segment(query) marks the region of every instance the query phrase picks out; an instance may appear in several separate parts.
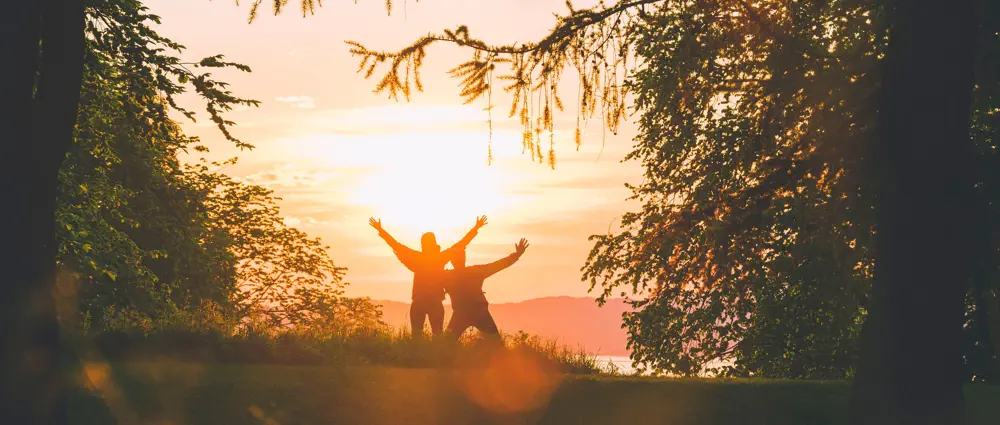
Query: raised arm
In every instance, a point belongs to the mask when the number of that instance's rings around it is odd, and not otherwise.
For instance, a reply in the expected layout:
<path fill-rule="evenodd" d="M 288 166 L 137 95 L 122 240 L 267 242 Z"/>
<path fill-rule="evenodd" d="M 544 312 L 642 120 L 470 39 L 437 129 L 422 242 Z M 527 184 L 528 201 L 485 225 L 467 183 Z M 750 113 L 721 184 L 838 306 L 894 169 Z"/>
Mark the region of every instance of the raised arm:
<path fill-rule="evenodd" d="M 464 250 L 478 233 L 479 229 L 487 224 L 487 216 L 478 217 L 475 225 L 462 239 L 452 246 L 446 249 L 445 252 L 452 252 L 456 250 Z"/>
<path fill-rule="evenodd" d="M 396 240 L 387 232 L 383 229 L 380 219 L 376 221 L 373 217 L 369 219 L 369 224 L 378 231 L 378 235 L 392 248 L 397 257 L 402 262 L 409 267 L 411 266 L 408 261 L 410 258 L 414 258 L 420 253 L 400 243 Z"/>
<path fill-rule="evenodd" d="M 517 262 L 528 246 L 528 243 L 526 239 L 522 238 L 515 246 L 515 252 L 497 261 L 488 264 L 473 266 L 469 267 L 483 279 L 487 278 L 500 271 L 512 265 Z"/>

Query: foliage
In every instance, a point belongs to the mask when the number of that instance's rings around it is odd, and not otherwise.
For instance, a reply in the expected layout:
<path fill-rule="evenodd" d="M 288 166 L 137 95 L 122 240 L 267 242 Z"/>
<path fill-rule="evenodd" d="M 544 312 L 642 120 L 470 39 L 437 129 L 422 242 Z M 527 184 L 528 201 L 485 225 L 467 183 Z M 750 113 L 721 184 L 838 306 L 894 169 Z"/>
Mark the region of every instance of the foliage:
<path fill-rule="evenodd" d="M 303 17 L 314 14 L 316 8 L 322 6 L 322 0 L 300 0 L 300 10 Z M 248 18 L 248 23 L 254 22 L 258 16 L 260 7 L 263 3 L 263 0 L 253 0 L 250 4 Z M 271 10 L 275 16 L 279 15 L 288 4 L 288 0 L 270 0 Z M 385 0 L 385 6 L 387 14 L 391 15 L 393 4 L 393 0 Z M 239 0 L 235 0 L 238 7 L 239 5 Z"/>
<path fill-rule="evenodd" d="M 181 46 L 157 35 L 147 25 L 159 19 L 146 13 L 138 2 L 96 2 L 88 8 L 87 43 L 84 79 L 76 138 L 60 172 L 60 191 L 57 213 L 57 237 L 60 242 L 59 262 L 78 280 L 80 308 L 100 323 L 100 314 L 107 306 L 132 306 L 150 315 L 164 314 L 193 296 L 223 302 L 229 297 L 223 288 L 233 283 L 225 274 L 226 248 L 211 244 L 199 245 L 201 237 L 208 229 L 197 206 L 203 201 L 205 193 L 196 193 L 181 185 L 178 175 L 182 169 L 175 155 L 198 141 L 184 136 L 168 115 L 173 96 L 184 91 L 183 83 L 189 83 L 205 98 L 212 116 L 223 129 L 230 124 L 217 111 L 230 109 L 232 104 L 256 105 L 255 101 L 239 99 L 217 88 L 226 84 L 212 80 L 209 74 L 191 74 L 178 59 L 164 54 L 165 49 L 180 50 Z M 192 294 L 214 289 L 223 289 L 215 294 Z"/>
<path fill-rule="evenodd" d="M 588 9 L 570 9 L 541 41 L 493 46 L 472 37 L 465 26 L 424 37 L 396 52 L 384 52 L 350 41 L 352 53 L 360 57 L 359 72 L 370 78 L 384 65 L 376 91 L 406 98 L 421 88 L 419 73 L 429 45 L 445 41 L 471 50 L 471 59 L 453 69 L 467 103 L 485 98 L 491 111 L 494 78 L 507 81 L 506 91 L 512 94 L 511 116 L 519 115 L 524 130 L 523 143 L 534 159 L 556 165 L 552 138 L 547 156 L 541 153 L 542 135 L 553 133 L 552 112 L 564 106 L 558 91 L 563 72 L 573 67 L 579 75 L 577 145 L 580 141 L 579 122 L 593 117 L 600 105 L 602 123 L 615 130 L 626 112 L 626 99 L 633 95 L 642 131 L 628 159 L 641 161 L 647 170 L 643 184 L 631 189 L 644 208 L 624 217 L 620 233 L 594 236 L 595 246 L 582 272 L 602 301 L 619 290 L 633 294 L 638 312 L 625 316 L 635 360 L 662 372 L 696 374 L 725 359 L 731 364 L 718 370 L 725 374 L 817 378 L 850 377 L 871 274 L 871 197 L 862 169 L 872 142 L 880 59 L 886 36 L 879 5 L 861 1 L 805 3 L 751 3 L 740 0 L 697 2 L 622 0 Z M 996 375 L 998 299 L 995 270 L 983 270 L 968 297 L 966 356 L 970 374 L 983 381 Z M 995 120 L 996 31 L 985 31 L 989 36 L 976 91 L 973 134 L 982 149 L 980 189 L 992 208 L 996 184 L 993 171 Z M 302 0 L 303 17 L 322 2 Z M 279 14 L 288 0 L 275 0 L 272 11 Z M 250 20 L 256 18 L 261 1 L 251 3 Z M 261 277 L 278 270 L 267 265 L 256 272 Z M 496 76 L 498 64 L 511 70 Z"/>
<path fill-rule="evenodd" d="M 196 312 L 208 305 L 231 322 L 267 320 L 269 326 L 370 326 L 380 321 L 379 309 L 367 299 L 348 299 L 343 296 L 343 268 L 335 266 L 320 241 L 284 224 L 271 192 L 261 187 L 243 184 L 209 169 L 206 164 L 184 165 L 178 160 L 177 153 L 191 149 L 206 151 L 196 138 L 185 136 L 169 115 L 171 110 L 195 120 L 195 114 L 175 103 L 175 97 L 190 87 L 203 98 L 209 116 L 226 138 L 242 148 L 252 148 L 228 132 L 233 123 L 221 115 L 235 106 L 257 106 L 257 101 L 239 98 L 228 91 L 225 83 L 211 79 L 211 73 L 191 70 L 227 67 L 249 72 L 249 67 L 224 61 L 220 54 L 189 64 L 166 52 L 181 52 L 182 46 L 156 34 L 148 25 L 160 19 L 148 14 L 138 1 L 94 1 L 88 8 L 86 67 L 75 142 L 61 169 L 57 217 L 61 290 L 75 301 L 75 312 L 98 330 L 125 319 L 130 323 L 156 323 Z"/>
<path fill-rule="evenodd" d="M 870 204 L 859 161 L 873 136 L 873 105 L 881 34 L 875 14 L 867 5 L 846 3 L 819 5 L 790 4 L 759 14 L 764 21 L 749 20 L 731 11 L 693 5 L 660 9 L 635 43 L 645 65 L 636 73 L 636 106 L 642 113 L 636 147 L 626 158 L 642 161 L 646 169 L 644 184 L 632 188 L 635 198 L 643 201 L 643 211 L 623 216 L 621 234 L 594 236 L 595 246 L 583 272 L 593 288 L 601 286 L 603 300 L 621 285 L 648 296 L 634 303 L 641 311 L 626 317 L 636 360 L 647 362 L 656 370 L 686 374 L 698 373 L 710 362 L 730 358 L 736 362 L 726 373 L 794 377 L 844 377 L 852 364 L 871 264 L 868 248 Z M 764 28 L 780 28 L 781 39 L 776 39 Z"/>
<path fill-rule="evenodd" d="M 372 50 L 357 42 L 348 41 L 352 54 L 361 58 L 358 70 L 370 79 L 380 65 L 387 64 L 388 68 L 375 87 L 375 92 L 386 92 L 396 100 L 401 93 L 408 100 L 413 89 L 422 90 L 419 74 L 428 46 L 438 42 L 447 42 L 472 50 L 472 58 L 449 71 L 452 76 L 461 79 L 462 96 L 467 104 L 486 96 L 489 110 L 492 110 L 493 81 L 497 65 L 509 67 L 510 72 L 495 77 L 508 83 L 504 90 L 513 96 L 509 116 L 518 115 L 523 129 L 522 138 L 523 147 L 540 163 L 546 161 L 554 169 L 555 161 L 553 113 L 564 108 L 559 92 L 561 78 L 566 68 L 574 68 L 580 76 L 577 89 L 578 107 L 575 141 L 578 149 L 581 144 L 581 120 L 592 118 L 600 106 L 602 123 L 615 133 L 626 113 L 627 79 L 634 63 L 632 39 L 647 17 L 646 8 L 671 3 L 660 0 L 621 0 L 610 6 L 600 5 L 594 8 L 576 9 L 567 1 L 568 14 L 558 17 L 555 28 L 542 40 L 522 44 L 490 45 L 471 36 L 467 26 L 462 25 L 453 30 L 444 29 L 443 34 L 430 34 L 395 52 Z M 547 133 L 549 147 L 547 155 L 542 154 L 542 136 Z"/>
<path fill-rule="evenodd" d="M 644 209 L 624 216 L 620 233 L 592 237 L 596 244 L 582 272 L 602 301 L 619 290 L 637 295 L 637 313 L 625 316 L 635 360 L 663 372 L 694 374 L 724 360 L 732 365 L 718 370 L 726 374 L 826 378 L 851 375 L 874 260 L 870 253 L 872 199 L 862 167 L 874 138 L 875 97 L 885 36 L 880 9 L 870 2 L 752 3 L 737 1 L 688 2 L 620 1 L 559 16 L 553 31 L 535 43 L 492 46 L 470 37 L 468 27 L 422 38 L 397 52 L 374 51 L 351 41 L 353 53 L 362 57 L 361 70 L 370 78 L 381 63 L 389 66 L 375 90 L 409 96 L 411 82 L 420 88 L 418 71 L 428 46 L 441 40 L 469 48 L 473 60 L 454 68 L 467 101 L 489 95 L 496 62 L 511 62 L 515 112 L 530 92 L 547 102 L 567 63 L 589 62 L 591 68 L 575 66 L 581 77 L 581 113 L 594 113 L 593 87 L 600 87 L 604 122 L 613 129 L 624 112 L 625 95 L 634 95 L 641 133 L 627 159 L 641 161 L 646 169 L 643 185 L 631 188 Z M 969 328 L 980 358 L 994 358 L 985 350 L 988 325 Z M 980 313 L 979 324 L 986 321 L 995 292 L 988 292 L 969 308 Z M 547 123 L 548 106 L 538 108 L 540 122 Z M 535 126 L 535 135 L 551 127 Z"/>
<path fill-rule="evenodd" d="M 241 183 L 221 173 L 212 173 L 204 163 L 190 166 L 186 173 L 188 185 L 209 194 L 204 203 L 207 212 L 206 218 L 212 225 L 212 231 L 222 233 L 233 257 L 235 277 L 238 287 L 231 296 L 240 317 L 265 317 L 273 327 L 293 325 L 311 327 L 342 324 L 356 320 L 379 320 L 377 310 L 364 311 L 356 302 L 350 305 L 342 304 L 345 268 L 336 266 L 319 239 L 312 239 L 299 230 L 285 225 L 272 191 L 259 186 Z M 211 164 L 217 168 L 227 164 Z"/>
<path fill-rule="evenodd" d="M 490 79 L 496 63 L 512 63 L 511 92 L 526 128 L 525 145 L 537 151 L 538 134 L 551 129 L 552 104 L 558 105 L 558 78 L 570 64 L 581 74 L 580 110 L 586 118 L 600 102 L 604 122 L 614 130 L 624 115 L 626 95 L 635 94 L 635 109 L 641 112 L 639 143 L 627 159 L 642 161 L 647 170 L 643 185 L 631 188 L 644 210 L 624 216 L 620 234 L 599 236 L 583 273 L 593 289 L 601 286 L 601 302 L 620 287 L 645 297 L 633 303 L 640 311 L 626 317 L 634 360 L 664 373 L 697 374 L 718 360 L 736 360 L 726 374 L 798 377 L 842 377 L 850 372 L 871 265 L 866 242 L 870 234 L 870 195 L 862 188 L 861 159 L 871 137 L 877 62 L 884 37 L 875 8 L 864 1 L 817 4 L 751 4 L 741 1 L 697 2 L 622 1 L 575 11 L 557 18 L 555 29 L 537 43 L 491 46 L 471 37 L 467 28 L 424 37 L 398 52 L 385 53 L 351 43 L 367 77 L 383 62 L 390 66 L 375 90 L 409 96 L 411 80 L 420 89 L 418 71 L 428 45 L 443 40 L 471 49 L 473 58 L 452 71 L 461 81 L 467 101 L 490 95 Z M 526 119 L 535 101 L 537 95 L 534 123 Z"/>
<path fill-rule="evenodd" d="M 514 95 L 511 113 L 521 115 L 525 147 L 540 161 L 539 137 L 551 127 L 552 108 L 562 109 L 557 90 L 563 72 L 572 65 L 580 76 L 578 118 L 590 118 L 600 103 L 603 123 L 614 130 L 624 115 L 626 97 L 634 95 L 641 133 L 627 159 L 641 161 L 646 169 L 643 183 L 631 189 L 644 208 L 623 218 L 620 233 L 594 236 L 595 246 L 582 272 L 602 302 L 617 291 L 636 296 L 637 313 L 625 316 L 635 360 L 661 372 L 696 374 L 721 361 L 730 365 L 716 370 L 725 374 L 839 379 L 851 375 L 872 272 L 872 196 L 863 169 L 873 143 L 880 60 L 887 39 L 880 5 L 865 1 L 752 3 L 741 0 L 687 2 L 623 0 L 584 9 L 557 16 L 554 30 L 536 42 L 492 46 L 470 36 L 466 26 L 421 38 L 397 52 L 377 51 L 351 41 L 351 52 L 361 58 L 359 72 L 370 78 L 384 65 L 376 91 L 409 98 L 413 87 L 420 91 L 419 73 L 428 46 L 441 41 L 467 48 L 473 57 L 450 72 L 460 80 L 466 103 L 486 96 L 492 108 L 492 85 L 497 63 L 510 65 L 511 73 L 497 77 L 512 82 L 506 89 Z M 995 271 L 986 270 L 970 295 L 967 324 L 967 364 L 979 380 L 996 368 L 998 300 Z M 981 58 L 974 135 L 980 140 L 986 164 L 979 164 L 984 199 L 995 199 L 992 136 L 995 132 L 996 56 L 988 53 Z M 995 14 L 986 23 L 991 53 L 996 45 Z M 554 152 L 550 144 L 549 163 L 554 167 Z"/>
<path fill-rule="evenodd" d="M 209 363 L 252 363 L 347 366 L 378 365 L 405 367 L 432 367 L 485 360 L 497 347 L 485 340 L 465 334 L 458 344 L 450 340 L 414 338 L 407 332 L 393 329 L 381 323 L 332 329 L 328 326 L 306 327 L 273 327 L 266 320 L 255 324 L 229 315 L 225 310 L 209 302 L 196 308 L 178 311 L 172 315 L 151 319 L 128 309 L 110 309 L 105 314 L 105 326 L 86 335 L 76 334 L 72 343 L 78 347 L 88 361 L 144 361 L 165 359 Z M 609 373 L 600 367 L 593 355 L 564 347 L 559 342 L 521 333 L 514 335 L 502 334 L 506 348 L 527 353 L 541 361 L 548 362 L 565 373 L 580 374 Z"/>
<path fill-rule="evenodd" d="M 180 53 L 185 47 L 157 34 L 149 25 L 160 22 L 160 17 L 148 13 L 139 0 L 93 0 L 88 11 L 87 36 L 92 54 L 110 66 L 118 66 L 132 81 L 148 90 L 154 90 L 172 109 L 181 113 L 189 119 L 195 120 L 195 113 L 176 103 L 176 96 L 191 88 L 204 99 L 206 111 L 210 119 L 226 138 L 242 148 L 253 148 L 233 136 L 228 129 L 236 124 L 222 115 L 236 106 L 258 106 L 259 101 L 235 97 L 228 89 L 228 83 L 212 79 L 212 73 L 191 71 L 206 68 L 231 68 L 250 73 L 250 68 L 245 65 L 225 61 L 222 55 L 206 57 L 197 62 L 185 62 L 164 52 L 172 51 Z M 151 110 L 142 117 L 154 121 L 148 125 L 162 124 L 168 121 L 167 108 L 163 105 L 145 105 Z"/>

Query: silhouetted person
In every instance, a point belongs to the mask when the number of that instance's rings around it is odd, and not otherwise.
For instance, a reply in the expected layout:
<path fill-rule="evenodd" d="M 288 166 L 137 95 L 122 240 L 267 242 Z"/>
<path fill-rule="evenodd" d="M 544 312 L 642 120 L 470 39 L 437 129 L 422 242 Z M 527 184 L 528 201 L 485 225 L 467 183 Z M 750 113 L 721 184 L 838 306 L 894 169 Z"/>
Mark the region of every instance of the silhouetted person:
<path fill-rule="evenodd" d="M 414 273 L 410 313 L 411 328 L 414 336 L 422 335 L 425 316 L 429 322 L 434 335 L 440 334 L 443 327 L 444 315 L 443 302 L 445 295 L 442 283 L 444 267 L 452 258 L 455 252 L 462 252 L 475 236 L 480 228 L 488 223 L 486 216 L 478 217 L 475 225 L 458 243 L 443 251 L 437 243 L 435 235 L 431 232 L 424 233 L 421 238 L 421 251 L 413 250 L 398 242 L 382 228 L 381 221 L 370 217 L 369 224 L 379 232 L 379 236 L 390 246 L 401 263 Z"/>
<path fill-rule="evenodd" d="M 498 272 L 514 264 L 521 256 L 528 246 L 527 240 L 522 238 L 515 246 L 515 252 L 500 260 L 487 264 L 465 267 L 465 251 L 456 252 L 452 258 L 453 270 L 446 271 L 445 288 L 451 299 L 453 311 L 452 317 L 448 324 L 447 333 L 449 339 L 457 340 L 466 329 L 471 326 L 475 327 L 482 333 L 491 338 L 499 339 L 499 331 L 492 316 L 489 311 L 488 302 L 483 291 L 484 280 Z"/>

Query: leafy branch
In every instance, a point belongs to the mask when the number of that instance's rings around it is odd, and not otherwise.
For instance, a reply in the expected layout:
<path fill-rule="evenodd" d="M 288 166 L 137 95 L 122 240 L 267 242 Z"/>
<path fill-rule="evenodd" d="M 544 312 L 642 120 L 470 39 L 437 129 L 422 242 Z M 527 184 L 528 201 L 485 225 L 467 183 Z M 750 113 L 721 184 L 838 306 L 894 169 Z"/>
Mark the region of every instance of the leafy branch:
<path fill-rule="evenodd" d="M 322 0 L 300 0 L 300 10 L 303 17 L 309 16 L 314 14 L 317 7 L 322 7 Z M 263 0 L 253 0 L 250 6 L 248 17 L 248 23 L 252 23 L 258 18 L 260 6 L 263 4 Z M 270 0 L 272 12 L 276 16 L 280 14 L 288 4 L 288 0 Z M 391 16 L 393 4 L 393 0 L 385 0 L 385 6 L 387 14 Z M 239 6 L 240 2 L 236 0 L 236 5 Z"/>
<path fill-rule="evenodd" d="M 398 100 L 401 93 L 408 101 L 413 90 L 422 90 L 419 72 L 429 46 L 439 42 L 449 43 L 472 50 L 472 58 L 448 71 L 451 76 L 460 80 L 461 95 L 467 104 L 485 97 L 491 102 L 494 74 L 499 63 L 511 70 L 495 77 L 506 82 L 505 91 L 513 96 L 508 116 L 521 118 L 523 148 L 541 163 L 547 158 L 550 166 L 555 167 L 553 115 L 555 109 L 563 110 L 564 104 L 559 94 L 559 84 L 564 71 L 569 67 L 574 68 L 580 77 L 578 88 L 578 112 L 575 139 L 577 150 L 581 144 L 581 122 L 593 117 L 599 105 L 603 122 L 615 133 L 626 111 L 625 102 L 630 65 L 630 41 L 636 29 L 646 18 L 645 8 L 650 5 L 665 4 L 665 0 L 632 0 L 618 2 L 611 6 L 600 4 L 594 8 L 576 9 L 567 1 L 568 12 L 561 16 L 557 15 L 557 24 L 549 34 L 537 42 L 493 45 L 471 36 L 467 25 L 425 36 L 399 51 L 391 52 L 370 49 L 355 41 L 347 41 L 351 54 L 360 58 L 359 70 L 368 78 L 372 78 L 381 64 L 388 66 L 375 88 L 376 93 L 387 92 L 390 98 Z M 547 156 L 541 155 L 542 135 L 548 133 L 549 151 Z"/>
<path fill-rule="evenodd" d="M 169 50 L 180 53 L 185 47 L 164 37 L 148 26 L 147 22 L 161 22 L 158 16 L 147 13 L 148 9 L 142 6 L 125 7 L 111 2 L 88 8 L 87 39 L 94 47 L 93 52 L 102 63 L 122 65 L 136 75 L 144 76 L 162 96 L 168 106 L 193 121 L 197 120 L 194 113 L 176 103 L 176 97 L 191 88 L 206 101 L 205 105 L 206 111 L 225 138 L 240 147 L 249 149 L 253 147 L 232 135 L 230 129 L 236 123 L 225 118 L 224 113 L 232 110 L 236 106 L 259 107 L 259 101 L 235 96 L 228 88 L 227 83 L 213 79 L 210 72 L 198 72 L 196 68 L 231 68 L 246 72 L 252 71 L 246 65 L 225 61 L 222 55 L 211 56 L 196 62 L 182 62 L 179 58 L 163 53 Z M 167 119 L 167 109 L 160 108 L 156 119 L 163 121 Z"/>

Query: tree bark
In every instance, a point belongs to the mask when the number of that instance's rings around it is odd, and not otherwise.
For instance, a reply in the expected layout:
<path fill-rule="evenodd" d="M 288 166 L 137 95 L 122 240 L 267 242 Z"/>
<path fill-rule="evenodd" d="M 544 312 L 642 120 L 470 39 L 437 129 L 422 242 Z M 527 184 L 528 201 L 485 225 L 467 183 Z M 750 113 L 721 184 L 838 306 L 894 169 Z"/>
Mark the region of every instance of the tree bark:
<path fill-rule="evenodd" d="M 995 356 L 993 359 L 991 367 L 992 377 L 995 381 L 1000 381 L 1000 297 L 995 293 L 991 291 L 985 295 L 986 301 L 986 320 L 987 334 L 992 346 L 991 354 Z"/>
<path fill-rule="evenodd" d="M 978 256 L 974 224 L 982 219 L 973 193 L 973 147 L 969 132 L 978 25 L 975 0 L 959 0 L 943 3 L 920 0 L 902 0 L 889 5 L 890 38 L 884 63 L 879 114 L 879 140 L 869 159 L 876 181 L 875 277 L 868 319 L 863 328 L 861 355 L 851 399 L 852 423 L 880 425 L 911 424 L 956 425 L 962 423 L 964 408 L 961 348 L 965 290 Z"/>
<path fill-rule="evenodd" d="M 0 299 L 0 314 L 3 318 L 2 398 L 0 423 L 35 424 L 65 424 L 70 365 L 63 356 L 67 350 L 60 350 L 59 324 L 55 309 L 54 289 L 57 247 L 55 237 L 55 206 L 59 167 L 73 140 L 83 69 L 85 15 L 82 0 L 21 0 L 8 6 L 2 19 L 0 57 L 8 58 L 11 76 L 0 82 L 0 100 L 6 104 L 0 123 L 0 132 L 6 140 L 0 166 L 3 171 L 0 194 L 8 207 L 3 253 L 0 262 L 4 275 L 5 292 Z"/>

